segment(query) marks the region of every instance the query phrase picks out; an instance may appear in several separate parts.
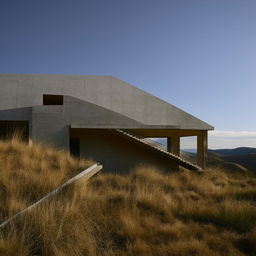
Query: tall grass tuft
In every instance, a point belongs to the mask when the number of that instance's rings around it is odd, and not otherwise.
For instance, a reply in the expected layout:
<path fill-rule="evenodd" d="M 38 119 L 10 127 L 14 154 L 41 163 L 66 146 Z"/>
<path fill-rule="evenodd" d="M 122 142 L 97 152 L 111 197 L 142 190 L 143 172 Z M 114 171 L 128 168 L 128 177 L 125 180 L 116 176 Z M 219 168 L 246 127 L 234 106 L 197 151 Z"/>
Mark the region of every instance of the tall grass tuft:
<path fill-rule="evenodd" d="M 80 255 L 87 255 L 91 256 L 102 255 L 108 256 L 121 255 L 146 255 L 159 256 L 166 255 L 185 256 L 190 255 L 203 256 L 234 255 L 239 256 L 256 254 L 255 240 L 256 236 L 256 208 L 255 204 L 256 184 L 256 178 L 229 174 L 217 169 L 200 175 L 195 173 L 184 171 L 176 173 L 163 174 L 154 169 L 141 167 L 126 175 L 116 175 L 101 173 L 92 178 L 86 183 L 79 181 L 65 191 L 12 221 L 11 224 L 0 230 L 0 255 Z M 11 216 L 38 199 L 56 187 L 81 170 L 92 164 L 90 161 L 79 161 L 70 157 L 67 153 L 38 145 L 27 145 L 16 140 L 6 142 L 0 142 L 0 217 L 2 221 Z"/>

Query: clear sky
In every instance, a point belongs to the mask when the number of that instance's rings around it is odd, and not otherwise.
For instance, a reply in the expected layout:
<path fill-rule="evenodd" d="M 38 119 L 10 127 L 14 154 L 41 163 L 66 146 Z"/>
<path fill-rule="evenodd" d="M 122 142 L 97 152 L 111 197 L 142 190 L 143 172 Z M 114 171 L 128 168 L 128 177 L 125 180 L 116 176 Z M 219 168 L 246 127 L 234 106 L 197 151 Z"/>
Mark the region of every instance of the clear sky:
<path fill-rule="evenodd" d="M 0 9 L 0 73 L 27 73 L 111 75 L 126 81 L 179 107 L 214 126 L 217 131 L 212 133 L 209 140 L 211 148 L 230 148 L 238 146 L 249 146 L 256 147 L 256 99 L 256 0 L 250 0 L 72 0 L 22 0 L 1 0 Z"/>

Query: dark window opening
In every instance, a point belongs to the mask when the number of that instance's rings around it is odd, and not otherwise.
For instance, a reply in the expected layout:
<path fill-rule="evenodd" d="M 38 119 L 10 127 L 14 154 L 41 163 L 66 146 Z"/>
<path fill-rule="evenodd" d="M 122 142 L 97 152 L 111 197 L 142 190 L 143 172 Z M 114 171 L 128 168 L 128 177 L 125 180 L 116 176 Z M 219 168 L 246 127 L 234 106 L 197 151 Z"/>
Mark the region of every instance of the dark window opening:
<path fill-rule="evenodd" d="M 80 158 L 80 142 L 79 138 L 71 137 L 70 140 L 70 154 L 75 157 L 78 158 Z"/>
<path fill-rule="evenodd" d="M 0 121 L 0 139 L 3 140 L 7 140 L 16 137 L 21 140 L 25 142 L 28 142 L 29 140 L 29 121 Z"/>
<path fill-rule="evenodd" d="M 43 105 L 63 105 L 63 95 L 54 95 L 47 94 L 43 95 Z"/>

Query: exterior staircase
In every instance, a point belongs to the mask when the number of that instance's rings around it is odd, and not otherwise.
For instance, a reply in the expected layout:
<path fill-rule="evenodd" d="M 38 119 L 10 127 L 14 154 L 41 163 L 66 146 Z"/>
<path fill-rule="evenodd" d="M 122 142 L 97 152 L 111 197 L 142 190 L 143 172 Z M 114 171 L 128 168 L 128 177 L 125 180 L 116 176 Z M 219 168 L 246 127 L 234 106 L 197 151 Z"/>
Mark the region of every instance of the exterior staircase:
<path fill-rule="evenodd" d="M 167 157 L 169 157 L 176 163 L 180 166 L 181 166 L 189 170 L 194 171 L 202 172 L 203 170 L 199 166 L 188 161 L 179 156 L 167 151 L 165 146 L 164 145 L 152 140 L 148 138 L 145 138 L 139 135 L 126 130 L 118 129 L 113 130 L 118 133 L 118 134 L 122 136 L 127 137 L 131 140 L 144 144 L 144 145 L 149 147 L 153 150 L 157 151 L 157 152 L 162 154 L 166 156 Z"/>

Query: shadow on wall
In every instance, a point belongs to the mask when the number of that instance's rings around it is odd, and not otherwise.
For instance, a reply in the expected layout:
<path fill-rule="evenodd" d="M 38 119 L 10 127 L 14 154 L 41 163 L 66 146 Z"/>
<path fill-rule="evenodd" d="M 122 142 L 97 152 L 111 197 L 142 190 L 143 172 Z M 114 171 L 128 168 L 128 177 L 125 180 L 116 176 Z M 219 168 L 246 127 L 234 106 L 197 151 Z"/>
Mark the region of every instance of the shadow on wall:
<path fill-rule="evenodd" d="M 79 146 L 80 154 L 81 158 L 91 159 L 104 165 L 104 171 L 114 173 L 127 173 L 139 166 L 149 166 L 153 168 L 157 168 L 164 172 L 169 172 L 176 169 L 177 165 L 171 159 L 160 154 L 146 146 L 141 143 L 137 143 L 132 141 L 128 138 L 120 136 L 113 132 L 107 130 L 99 129 L 71 129 L 70 134 L 72 140 L 79 140 L 80 148 Z"/>

